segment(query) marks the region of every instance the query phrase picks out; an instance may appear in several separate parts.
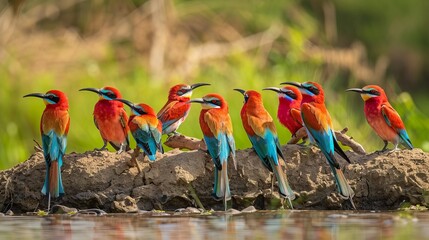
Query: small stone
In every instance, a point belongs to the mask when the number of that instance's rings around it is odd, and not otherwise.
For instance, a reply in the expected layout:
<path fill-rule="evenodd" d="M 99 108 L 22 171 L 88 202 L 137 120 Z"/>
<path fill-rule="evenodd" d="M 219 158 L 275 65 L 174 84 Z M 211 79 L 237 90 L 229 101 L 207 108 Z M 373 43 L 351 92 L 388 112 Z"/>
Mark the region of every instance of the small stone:
<path fill-rule="evenodd" d="M 185 210 L 185 212 L 190 213 L 200 213 L 202 212 L 198 209 L 193 207 L 187 207 Z"/>
<path fill-rule="evenodd" d="M 97 215 L 98 216 L 106 215 L 107 214 L 104 210 L 93 208 L 94 209 L 89 209 L 79 210 L 78 213 L 81 214 Z"/>
<path fill-rule="evenodd" d="M 123 200 L 119 201 L 114 201 L 112 205 L 113 210 L 112 211 L 119 213 L 137 213 L 139 209 L 138 208 L 136 202 L 137 201 L 129 196 L 125 196 Z"/>
<path fill-rule="evenodd" d="M 186 209 L 184 208 L 178 208 L 180 209 L 176 209 L 175 212 L 177 212 L 182 213 L 186 211 Z"/>
<path fill-rule="evenodd" d="M 225 210 L 225 214 L 235 215 L 240 214 L 242 213 L 238 210 L 231 208 L 229 209 L 226 211 Z"/>
<path fill-rule="evenodd" d="M 255 207 L 254 206 L 250 206 L 246 208 L 241 211 L 241 212 L 246 213 L 252 213 L 257 211 Z"/>
<path fill-rule="evenodd" d="M 76 213 L 78 210 L 75 208 L 70 208 L 66 206 L 60 205 L 53 205 L 50 210 L 50 213 L 53 214 L 61 214 Z"/>
<path fill-rule="evenodd" d="M 12 210 L 9 210 L 4 214 L 8 216 L 13 216 L 14 214 Z"/>

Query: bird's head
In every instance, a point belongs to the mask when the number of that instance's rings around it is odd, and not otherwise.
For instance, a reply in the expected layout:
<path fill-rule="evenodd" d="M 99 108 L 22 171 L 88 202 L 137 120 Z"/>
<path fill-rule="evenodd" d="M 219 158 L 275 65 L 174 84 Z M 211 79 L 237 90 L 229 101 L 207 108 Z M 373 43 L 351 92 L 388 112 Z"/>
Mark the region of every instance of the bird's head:
<path fill-rule="evenodd" d="M 222 109 L 227 108 L 227 104 L 223 97 L 221 95 L 217 94 L 209 94 L 207 95 L 206 95 L 202 98 L 198 98 L 189 100 L 188 103 L 199 103 L 201 104 L 203 109 Z"/>
<path fill-rule="evenodd" d="M 262 90 L 270 90 L 278 93 L 279 98 L 286 99 L 288 102 L 297 101 L 301 102 L 302 98 L 302 95 L 300 91 L 297 87 L 291 86 L 286 86 L 282 88 L 272 87 L 265 88 Z"/>
<path fill-rule="evenodd" d="M 383 89 L 380 87 L 376 85 L 367 85 L 361 89 L 359 88 L 352 88 L 345 90 L 347 91 L 351 91 L 359 93 L 364 101 L 367 101 L 371 99 L 386 99 L 387 101 L 387 98 Z"/>
<path fill-rule="evenodd" d="M 147 115 L 151 115 L 156 116 L 156 114 L 154 110 L 149 105 L 141 103 L 139 104 L 135 104 L 127 100 L 119 98 L 115 99 L 114 100 L 114 101 L 118 101 L 123 103 L 131 108 L 133 114 L 137 116 Z"/>
<path fill-rule="evenodd" d="M 262 97 L 260 93 L 254 90 L 250 90 L 246 91 L 242 89 L 233 89 L 236 91 L 241 93 L 244 97 L 244 103 L 248 103 L 246 102 L 250 99 L 256 101 L 262 101 Z"/>
<path fill-rule="evenodd" d="M 172 87 L 169 92 L 169 100 L 177 100 L 181 98 L 190 98 L 192 95 L 192 91 L 198 87 L 210 85 L 211 84 L 205 83 L 198 83 L 190 85 L 184 84 L 179 84 Z"/>
<path fill-rule="evenodd" d="M 100 96 L 100 100 L 113 100 L 117 98 L 121 98 L 122 97 L 121 94 L 117 88 L 107 86 L 100 89 L 92 88 L 83 88 L 78 91 L 90 91 L 96 93 Z"/>
<path fill-rule="evenodd" d="M 323 89 L 321 85 L 315 82 L 306 82 L 302 83 L 292 82 L 284 82 L 280 84 L 285 84 L 294 86 L 298 88 L 301 93 L 303 98 L 302 102 L 324 102 L 324 94 Z"/>
<path fill-rule="evenodd" d="M 33 93 L 25 95 L 24 97 L 36 97 L 41 98 L 43 99 L 46 106 L 60 106 L 68 108 L 68 100 L 66 95 L 62 92 L 58 90 L 51 90 L 44 94 L 42 93 Z"/>

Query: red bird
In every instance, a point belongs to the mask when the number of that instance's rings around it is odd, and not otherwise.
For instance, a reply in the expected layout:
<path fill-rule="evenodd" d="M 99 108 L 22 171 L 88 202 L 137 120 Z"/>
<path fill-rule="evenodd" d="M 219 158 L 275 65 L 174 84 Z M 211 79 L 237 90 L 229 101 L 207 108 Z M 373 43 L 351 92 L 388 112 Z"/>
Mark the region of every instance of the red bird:
<path fill-rule="evenodd" d="M 64 192 L 61 175 L 61 169 L 63 162 L 63 157 L 66 151 L 67 139 L 67 135 L 69 130 L 70 118 L 68 111 L 69 107 L 67 97 L 63 92 L 56 90 L 49 90 L 46 94 L 38 93 L 34 93 L 23 96 L 26 97 L 35 97 L 42 98 L 46 106 L 41 118 L 40 129 L 42 140 L 43 152 L 47 169 L 45 180 L 42 190 L 42 195 L 48 195 L 48 209 L 49 211 L 51 197 L 57 198 L 65 194 Z"/>
<path fill-rule="evenodd" d="M 302 95 L 298 88 L 291 86 L 286 86 L 282 88 L 278 88 L 274 87 L 264 88 L 264 90 L 270 90 L 274 91 L 278 93 L 279 103 L 278 109 L 277 116 L 281 124 L 287 128 L 291 132 L 292 136 L 295 136 L 297 131 L 303 127 L 300 108 L 301 103 L 302 99 Z"/>
<path fill-rule="evenodd" d="M 174 86 L 170 89 L 168 99 L 163 108 L 159 111 L 157 115 L 158 119 L 162 122 L 162 134 L 177 134 L 176 130 L 177 130 L 183 121 L 185 120 L 189 113 L 191 105 L 188 101 L 189 101 L 193 90 L 199 87 L 209 85 L 211 85 L 207 83 L 197 83 L 192 85 L 180 84 Z"/>
<path fill-rule="evenodd" d="M 89 88 L 80 89 L 79 91 L 91 91 L 96 93 L 100 96 L 99 101 L 95 105 L 93 114 L 94 116 L 94 122 L 100 133 L 104 143 L 102 147 L 95 150 L 101 151 L 105 149 L 108 141 L 114 149 L 118 151 L 118 155 L 125 150 L 129 151 L 129 140 L 128 136 L 129 128 L 127 124 L 128 118 L 122 102 L 112 100 L 119 98 L 122 98 L 121 94 L 118 89 L 111 87 L 105 87 L 101 89 Z"/>
<path fill-rule="evenodd" d="M 364 111 L 367 121 L 376 133 L 384 142 L 384 148 L 380 151 L 385 151 L 389 142 L 392 142 L 395 146 L 394 150 L 398 150 L 398 145 L 402 142 L 408 149 L 413 149 L 413 146 L 410 140 L 401 117 L 391 105 L 388 101 L 387 96 L 382 88 L 376 85 L 368 85 L 361 89 L 357 88 L 352 88 L 345 91 L 352 91 L 360 93 L 362 98 L 365 102 L 364 107 Z"/>

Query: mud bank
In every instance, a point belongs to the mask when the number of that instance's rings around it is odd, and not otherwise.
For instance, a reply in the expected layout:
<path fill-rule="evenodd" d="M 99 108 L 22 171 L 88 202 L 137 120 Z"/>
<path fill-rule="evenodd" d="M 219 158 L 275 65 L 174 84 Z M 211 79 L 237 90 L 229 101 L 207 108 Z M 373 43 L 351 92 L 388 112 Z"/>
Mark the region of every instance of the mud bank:
<path fill-rule="evenodd" d="M 130 153 L 118 154 L 106 151 L 100 152 L 71 153 L 66 155 L 62 170 L 63 182 L 66 195 L 56 203 L 80 209 L 97 208 L 110 212 L 135 212 L 139 210 L 172 210 L 189 207 L 199 207 L 193 196 L 197 195 L 205 209 L 222 210 L 222 202 L 216 202 L 211 197 L 214 167 L 208 155 L 201 151 L 187 151 L 173 150 L 161 156 L 156 162 L 150 163 L 138 159 L 143 172 L 139 173 L 136 167 L 129 167 Z M 353 152 L 346 152 L 353 164 L 340 161 L 351 186 L 355 191 L 354 201 L 358 209 L 396 209 L 402 201 L 406 201 L 412 204 L 424 204 L 429 186 L 429 154 L 418 149 L 390 153 L 359 155 Z M 336 188 L 328 166 L 318 148 L 295 145 L 285 145 L 282 150 L 287 158 L 286 169 L 290 184 L 299 197 L 293 202 L 296 209 L 351 209 L 350 203 L 340 198 L 336 193 Z M 233 169 L 232 161 L 228 168 L 232 195 L 232 207 L 240 210 L 253 205 L 258 209 L 277 209 L 280 205 L 276 187 L 274 195 L 270 193 L 270 173 L 264 169 L 260 161 L 251 149 L 237 150 L 237 171 Z M 42 153 L 38 151 L 26 161 L 11 169 L 0 172 L 0 203 L 4 212 L 10 209 L 19 213 L 33 211 L 44 208 L 44 201 L 40 193 L 45 174 L 45 165 Z"/>

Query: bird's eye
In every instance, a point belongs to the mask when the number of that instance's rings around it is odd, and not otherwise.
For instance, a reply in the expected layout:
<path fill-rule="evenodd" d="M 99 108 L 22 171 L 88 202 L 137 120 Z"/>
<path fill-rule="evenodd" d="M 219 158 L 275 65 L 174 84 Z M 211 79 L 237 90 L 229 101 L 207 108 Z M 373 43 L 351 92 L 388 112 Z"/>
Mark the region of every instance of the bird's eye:
<path fill-rule="evenodd" d="M 106 95 L 108 97 L 112 99 L 115 99 L 116 97 L 116 95 L 115 94 L 111 92 L 107 92 Z"/>
<path fill-rule="evenodd" d="M 180 96 L 184 94 L 185 93 L 181 90 L 180 90 L 176 93 Z"/>
<path fill-rule="evenodd" d="M 216 104 L 218 102 L 215 100 L 211 100 L 211 103 Z"/>
<path fill-rule="evenodd" d="M 320 94 L 319 93 L 319 89 L 314 86 L 309 86 L 308 89 L 309 91 L 316 95 Z"/>
<path fill-rule="evenodd" d="M 379 95 L 378 91 L 377 91 L 373 89 L 371 89 L 370 92 L 371 95 Z"/>
<path fill-rule="evenodd" d="M 48 95 L 48 97 L 47 98 L 51 101 L 57 103 L 58 103 L 59 99 L 59 97 L 55 95 Z"/>

